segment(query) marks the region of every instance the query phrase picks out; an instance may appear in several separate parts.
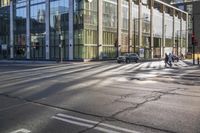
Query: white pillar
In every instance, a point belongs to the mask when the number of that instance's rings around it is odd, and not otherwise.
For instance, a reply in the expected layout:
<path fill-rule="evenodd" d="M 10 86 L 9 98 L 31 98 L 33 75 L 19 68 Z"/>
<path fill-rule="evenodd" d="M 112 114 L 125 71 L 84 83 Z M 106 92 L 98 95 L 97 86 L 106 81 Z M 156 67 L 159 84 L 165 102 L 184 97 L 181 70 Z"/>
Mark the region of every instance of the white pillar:
<path fill-rule="evenodd" d="M 138 43 L 140 49 L 142 46 L 142 20 L 143 22 L 142 17 L 142 2 L 143 1 L 139 0 L 139 4 L 138 9 L 139 7 L 138 12 L 138 27 L 139 25 L 138 30 Z"/>
<path fill-rule="evenodd" d="M 173 53 L 175 54 L 176 52 L 175 47 L 176 49 L 176 44 L 175 39 L 176 35 L 175 30 L 175 9 L 173 9 L 173 36 L 172 34 L 173 42 L 173 51 L 174 49 Z"/>
<path fill-rule="evenodd" d="M 189 52 L 188 51 L 188 44 L 189 46 L 188 41 L 188 31 L 189 33 L 188 29 L 188 25 L 189 19 L 188 18 L 188 14 L 186 14 L 186 33 L 185 31 L 186 35 L 185 34 L 186 41 L 185 39 L 186 43 L 185 48 L 185 53 Z"/>
<path fill-rule="evenodd" d="M 167 26 L 165 22 L 165 5 L 163 5 L 163 9 L 162 22 L 162 38 L 161 51 L 161 58 L 164 57 L 165 53 L 164 54 L 165 50 L 165 41 L 166 29 L 167 27 L 165 26 Z"/>
<path fill-rule="evenodd" d="M 128 32 L 129 30 L 128 37 L 128 48 L 129 52 L 132 52 L 132 37 L 133 27 L 132 23 L 133 25 L 132 16 L 132 0 L 129 0 L 129 27 Z"/>
<path fill-rule="evenodd" d="M 27 0 L 26 3 L 26 15 L 27 13 L 26 20 L 26 58 L 29 59 L 30 59 L 30 0 Z"/>
<path fill-rule="evenodd" d="M 181 12 L 180 19 L 180 47 L 179 45 L 180 49 L 179 56 L 182 52 L 182 31 L 183 33 L 182 29 L 183 30 L 182 26 L 183 26 L 182 22 L 183 22 L 182 18 L 182 14 Z"/>
<path fill-rule="evenodd" d="M 154 49 L 154 43 L 153 30 L 153 25 L 154 27 L 153 22 L 153 17 L 154 13 L 153 15 L 154 5 L 154 0 L 151 0 L 150 7 L 151 7 L 150 10 L 150 46 L 151 54 L 150 52 L 151 56 L 150 55 L 151 59 L 153 59 Z"/>
<path fill-rule="evenodd" d="M 118 0 L 118 25 L 117 29 L 118 39 L 118 57 L 121 53 L 121 34 L 122 20 L 122 0 Z"/>
<path fill-rule="evenodd" d="M 13 11 L 13 1 L 10 1 L 10 58 L 13 59 L 14 57 L 14 49 L 13 51 L 14 47 L 14 30 L 13 25 L 14 27 L 13 16 L 14 18 Z"/>
<path fill-rule="evenodd" d="M 46 33 L 45 46 L 46 56 L 46 60 L 49 60 L 50 58 L 50 51 L 49 53 L 50 49 L 50 1 L 48 0 L 46 0 L 46 5 L 45 20 L 45 27 Z"/>
<path fill-rule="evenodd" d="M 68 42 L 69 46 L 68 48 L 69 48 L 68 52 L 69 50 L 69 60 L 73 60 L 73 47 L 74 43 L 73 38 L 74 40 L 73 26 L 73 9 L 74 5 L 73 7 L 74 2 L 73 1 L 75 0 L 69 0 L 69 20 L 68 18 L 69 22 L 69 26 L 68 24 L 69 28 L 69 35 L 68 33 L 69 37 L 68 36 L 69 40 L 69 44 Z"/>
<path fill-rule="evenodd" d="M 103 1 L 102 0 L 98 0 L 98 49 L 99 59 L 100 61 L 103 57 L 102 56 L 103 48 L 102 44 L 103 46 L 103 37 L 102 39 L 103 35 L 103 23 L 102 18 L 103 20 L 102 16 L 103 18 L 103 2 L 102 4 Z"/>

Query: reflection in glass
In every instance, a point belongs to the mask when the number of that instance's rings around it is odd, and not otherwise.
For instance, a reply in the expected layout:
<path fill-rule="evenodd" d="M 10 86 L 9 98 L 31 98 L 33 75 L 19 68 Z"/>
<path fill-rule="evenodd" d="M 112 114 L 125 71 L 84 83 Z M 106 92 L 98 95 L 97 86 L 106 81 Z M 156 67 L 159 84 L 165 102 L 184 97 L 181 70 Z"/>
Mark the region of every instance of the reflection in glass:
<path fill-rule="evenodd" d="M 74 58 L 77 59 L 82 59 L 84 58 L 89 59 L 87 58 L 93 59 L 97 58 L 98 54 L 97 40 L 98 39 L 97 32 L 97 4 L 98 0 L 94 0 L 90 2 L 88 1 L 79 0 L 75 0 L 74 3 Z"/>
<path fill-rule="evenodd" d="M 117 0 L 112 0 L 114 1 L 110 2 L 106 0 L 104 0 L 103 3 L 103 56 L 105 56 L 107 58 L 113 58 L 117 56 L 117 24 Z"/>
<path fill-rule="evenodd" d="M 67 53 L 68 45 L 68 25 L 69 5 L 68 0 L 50 0 L 50 58 L 53 59 L 57 59 L 61 58 L 60 55 L 61 49 L 61 44 L 62 46 L 62 50 L 64 51 L 64 55 L 63 53 L 65 59 L 69 57 L 66 57 Z M 64 37 L 62 41 L 61 39 L 61 35 L 62 36 Z"/>
<path fill-rule="evenodd" d="M 26 7 L 24 6 L 26 3 L 26 1 L 24 0 L 16 0 L 16 3 L 14 3 L 14 11 L 15 9 L 14 16 L 14 58 L 21 59 L 25 59 L 26 57 Z"/>
<path fill-rule="evenodd" d="M 5 6 L 7 7 L 1 7 L 0 10 L 0 59 L 3 58 L 9 58 L 10 54 L 9 46 L 10 42 L 9 44 L 10 35 L 9 37 L 10 27 L 10 17 L 9 6 Z M 7 46 L 7 50 L 3 49 L 2 48 L 2 44 L 6 44 Z"/>
<path fill-rule="evenodd" d="M 30 23 L 31 23 L 30 27 L 31 39 L 31 44 L 30 51 L 31 49 L 30 55 L 31 53 L 31 59 L 44 59 L 45 57 L 45 3 L 43 2 L 44 3 L 35 4 L 37 3 L 33 4 L 35 5 L 31 4 L 30 11 Z M 33 2 L 32 0 L 31 3 Z M 40 2 L 39 0 L 38 2 Z"/>

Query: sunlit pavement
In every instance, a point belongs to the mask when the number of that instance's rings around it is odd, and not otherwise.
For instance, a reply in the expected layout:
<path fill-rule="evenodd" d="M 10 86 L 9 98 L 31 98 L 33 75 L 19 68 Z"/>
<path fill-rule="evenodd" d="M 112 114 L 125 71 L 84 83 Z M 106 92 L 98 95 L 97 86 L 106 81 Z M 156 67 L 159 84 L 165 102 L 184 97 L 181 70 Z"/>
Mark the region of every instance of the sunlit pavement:
<path fill-rule="evenodd" d="M 173 63 L 173 68 L 165 67 L 163 61 L 123 64 L 118 64 L 113 61 L 111 62 L 104 62 L 57 64 L 42 65 L 20 64 L 0 64 L 0 132 L 3 133 L 83 133 L 137 133 L 141 132 L 152 133 L 168 132 L 191 133 L 199 133 L 200 129 L 199 125 L 200 121 L 200 68 L 197 66 L 192 66 L 182 61 Z"/>

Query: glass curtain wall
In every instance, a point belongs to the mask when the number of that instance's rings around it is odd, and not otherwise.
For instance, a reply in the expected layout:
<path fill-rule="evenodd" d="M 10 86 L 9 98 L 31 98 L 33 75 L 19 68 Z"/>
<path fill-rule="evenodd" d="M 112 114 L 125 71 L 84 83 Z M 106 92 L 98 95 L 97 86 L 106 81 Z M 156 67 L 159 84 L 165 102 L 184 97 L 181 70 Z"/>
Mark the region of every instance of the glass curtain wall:
<path fill-rule="evenodd" d="M 161 51 L 160 47 L 161 49 L 162 29 L 162 8 L 161 4 L 160 4 L 156 2 L 154 3 L 153 18 L 153 31 L 154 43 L 153 48 L 154 46 L 154 53 L 153 51 L 154 55 L 153 54 L 154 58 L 160 58 L 161 56 Z"/>
<path fill-rule="evenodd" d="M 4 7 L 10 5 L 10 0 L 0 0 L 0 7 Z"/>
<path fill-rule="evenodd" d="M 10 15 L 9 11 L 10 7 L 8 6 L 4 7 L 1 7 L 0 10 L 0 59 L 5 58 L 9 58 L 10 56 L 9 42 L 10 23 Z M 4 44 L 4 49 L 3 47 Z"/>
<path fill-rule="evenodd" d="M 132 5 L 132 18 L 133 24 L 132 22 L 133 26 L 132 25 L 133 29 L 132 31 L 133 31 L 132 37 L 133 35 L 132 39 L 133 37 L 132 46 L 133 50 L 131 50 L 135 53 L 138 53 L 139 56 L 139 51 L 138 36 L 138 21 L 139 23 L 138 18 L 139 18 L 138 13 L 138 7 L 139 9 L 138 4 L 138 0 L 133 0 Z"/>
<path fill-rule="evenodd" d="M 122 0 L 122 24 L 121 39 L 121 52 L 122 54 L 128 52 L 128 48 L 129 48 L 128 43 L 129 39 L 128 41 L 128 31 L 129 25 L 128 27 L 129 21 L 128 23 L 129 17 L 129 5 L 128 0 Z"/>
<path fill-rule="evenodd" d="M 110 58 L 115 58 L 117 54 L 116 46 L 117 42 L 117 0 L 103 0 L 103 55 L 104 53 L 103 57 Z M 128 13 L 127 11 L 126 13 Z"/>
<path fill-rule="evenodd" d="M 31 39 L 30 52 L 31 56 L 30 54 L 31 59 L 45 59 L 45 0 L 31 0 L 30 4 L 30 27 Z"/>
<path fill-rule="evenodd" d="M 61 58 L 61 50 L 63 51 L 63 55 L 64 59 L 68 59 L 68 46 L 69 48 L 68 39 L 68 28 L 69 18 L 68 20 L 69 12 L 69 0 L 50 0 L 50 59 L 54 60 L 57 59 Z"/>
<path fill-rule="evenodd" d="M 94 0 L 90 2 L 89 1 L 85 1 L 84 6 L 84 28 L 83 32 L 84 36 L 84 50 L 83 48 L 84 53 L 83 58 L 88 59 L 97 59 L 98 55 L 98 48 L 97 46 L 98 42 L 98 38 L 97 21 L 98 21 L 97 18 L 98 14 L 97 9 L 98 0 Z"/>
<path fill-rule="evenodd" d="M 165 19 L 165 28 L 164 26 L 165 30 L 164 28 L 165 36 L 165 49 L 164 53 L 168 53 L 168 54 L 173 52 L 173 44 L 174 46 L 173 41 L 173 10 L 167 7 L 166 6 Z"/>
<path fill-rule="evenodd" d="M 14 58 L 17 59 L 25 59 L 26 57 L 26 15 L 27 17 L 26 12 L 26 0 L 16 0 L 14 4 Z"/>
<path fill-rule="evenodd" d="M 85 57 L 84 44 L 84 28 L 83 24 L 84 12 L 84 0 L 74 0 L 74 28 L 73 26 L 74 30 L 74 59 L 83 59 Z"/>
<path fill-rule="evenodd" d="M 150 48 L 149 50 L 150 46 L 150 0 L 143 0 L 142 3 L 142 14 L 141 18 L 142 22 L 142 48 L 144 48 L 144 58 L 149 58 L 150 52 Z"/>

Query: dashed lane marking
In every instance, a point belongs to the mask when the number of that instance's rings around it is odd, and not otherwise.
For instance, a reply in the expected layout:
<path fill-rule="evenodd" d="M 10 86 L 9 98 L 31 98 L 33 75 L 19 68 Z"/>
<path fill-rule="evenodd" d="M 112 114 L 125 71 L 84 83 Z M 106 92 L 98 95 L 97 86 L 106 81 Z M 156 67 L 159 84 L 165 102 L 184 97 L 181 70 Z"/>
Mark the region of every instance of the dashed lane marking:
<path fill-rule="evenodd" d="M 97 121 L 94 121 L 86 119 L 73 116 L 65 114 L 58 113 L 60 114 L 55 114 L 57 115 L 50 117 L 53 119 L 59 120 L 64 122 L 76 125 L 85 127 L 101 131 L 107 133 L 122 133 L 120 132 L 127 133 L 139 133 L 139 132 L 116 126 L 104 123 L 101 123 Z"/>
<path fill-rule="evenodd" d="M 26 129 L 22 129 L 24 128 L 20 129 L 10 132 L 11 133 L 30 133 L 31 131 Z"/>

